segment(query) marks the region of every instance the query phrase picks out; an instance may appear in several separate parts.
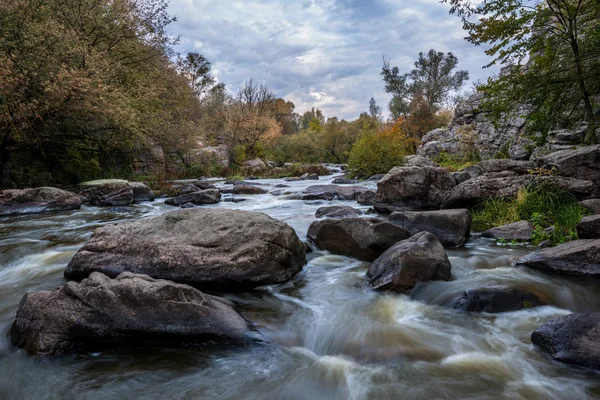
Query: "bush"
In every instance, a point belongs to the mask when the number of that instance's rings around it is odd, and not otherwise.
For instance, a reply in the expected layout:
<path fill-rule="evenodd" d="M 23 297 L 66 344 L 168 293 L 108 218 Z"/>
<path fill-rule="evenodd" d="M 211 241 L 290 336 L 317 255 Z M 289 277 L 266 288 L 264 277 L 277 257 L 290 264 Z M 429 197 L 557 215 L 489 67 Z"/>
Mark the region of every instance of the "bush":
<path fill-rule="evenodd" d="M 446 168 L 449 172 L 453 172 L 458 171 L 473 165 L 480 161 L 478 155 L 474 153 L 469 154 L 468 156 L 462 157 L 455 156 L 448 153 L 444 151 L 442 151 L 439 156 L 434 159 L 441 167 Z"/>
<path fill-rule="evenodd" d="M 405 155 L 412 153 L 413 147 L 412 140 L 400 135 L 384 135 L 380 133 L 366 133 L 354 144 L 349 156 L 349 167 L 353 173 L 368 176 L 379 174 L 386 173 L 392 168 L 403 164 Z"/>
<path fill-rule="evenodd" d="M 572 194 L 564 190 L 548 184 L 540 184 L 521 189 L 515 198 L 511 199 L 499 198 L 492 198 L 484 201 L 474 208 L 473 219 L 475 223 L 491 226 L 498 226 L 522 220 L 526 220 L 532 223 L 534 227 L 533 243 L 539 243 L 545 240 L 549 240 L 554 244 L 562 243 L 570 240 L 577 239 L 576 226 L 587 213 Z M 555 229 L 546 229 L 553 226 Z"/>

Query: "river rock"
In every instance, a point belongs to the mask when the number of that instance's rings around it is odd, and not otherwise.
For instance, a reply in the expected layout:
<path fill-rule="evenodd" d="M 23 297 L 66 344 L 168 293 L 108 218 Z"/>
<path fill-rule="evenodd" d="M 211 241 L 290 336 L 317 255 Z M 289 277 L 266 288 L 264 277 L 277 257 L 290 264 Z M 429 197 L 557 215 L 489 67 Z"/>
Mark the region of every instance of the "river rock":
<path fill-rule="evenodd" d="M 332 218 L 340 218 L 358 216 L 364 213 L 360 210 L 356 209 L 349 206 L 329 206 L 325 207 L 318 208 L 315 214 L 315 218 L 321 218 L 325 217 Z"/>
<path fill-rule="evenodd" d="M 139 182 L 129 182 L 129 186 L 131 187 L 133 194 L 133 201 L 136 203 L 148 201 L 154 201 L 155 197 L 154 193 L 148 186 L 143 183 Z"/>
<path fill-rule="evenodd" d="M 354 186 L 324 185 L 313 185 L 315 186 L 310 186 L 303 191 L 302 196 L 302 200 L 330 200 L 334 199 L 345 200 L 355 200 L 359 195 L 367 190 L 366 188 Z"/>
<path fill-rule="evenodd" d="M 366 191 L 359 193 L 356 199 L 358 204 L 365 205 L 372 205 L 374 204 L 374 200 L 376 196 L 376 192 L 370 190 L 366 190 Z"/>
<path fill-rule="evenodd" d="M 579 239 L 600 239 L 600 215 L 591 215 L 583 218 L 577 226 L 576 228 Z"/>
<path fill-rule="evenodd" d="M 215 204 L 219 203 L 221 196 L 220 191 L 216 189 L 208 189 L 206 190 L 198 191 L 187 194 L 182 195 L 175 197 L 166 199 L 164 204 L 179 206 L 183 205 L 187 203 L 191 203 L 197 205 L 211 204 Z"/>
<path fill-rule="evenodd" d="M 260 337 L 233 308 L 233 303 L 226 299 L 205 294 L 189 286 L 175 283 L 170 281 L 153 279 L 146 275 L 138 275 L 126 272 L 113 279 L 96 271 L 80 283 L 70 282 L 55 290 L 27 293 L 21 302 L 11 332 L 11 340 L 15 346 L 24 348 L 29 354 L 55 354 L 80 350 L 100 349 L 113 346 L 168 345 L 183 345 L 219 342 L 242 344 Z"/>
<path fill-rule="evenodd" d="M 600 199 L 591 199 L 587 200 L 580 201 L 580 205 L 585 208 L 593 214 L 600 214 Z"/>
<path fill-rule="evenodd" d="M 541 304 L 539 298 L 534 294 L 528 291 L 516 288 L 504 287 L 487 287 L 481 288 L 469 289 L 457 295 L 448 305 L 449 307 L 460 310 L 470 312 L 476 312 L 497 313 L 521 310 L 522 309 L 535 307 Z"/>
<path fill-rule="evenodd" d="M 545 248 L 518 259 L 517 266 L 525 266 L 536 269 L 564 274 L 593 276 L 600 277 L 600 239 L 590 239 L 586 240 L 577 240 L 561 244 L 555 247 Z"/>
<path fill-rule="evenodd" d="M 255 159 L 244 161 L 242 164 L 242 166 L 252 171 L 256 171 L 258 172 L 263 171 L 268 169 L 268 167 L 266 163 L 259 158 L 255 158 Z"/>
<path fill-rule="evenodd" d="M 335 178 L 332 182 L 332 184 L 355 184 L 360 182 L 359 180 L 353 179 L 349 179 L 341 177 L 339 178 Z"/>
<path fill-rule="evenodd" d="M 74 193 L 55 188 L 47 187 L 39 187 L 41 188 L 23 189 L 12 189 L 0 191 L 0 216 L 62 211 L 72 210 L 80 208 L 83 202 L 82 198 Z"/>
<path fill-rule="evenodd" d="M 552 319 L 547 322 L 534 331 L 531 336 L 531 342 L 536 346 L 544 353 L 556 360 L 566 363 L 596 369 L 600 369 L 600 312 L 594 313 L 576 313 Z"/>
<path fill-rule="evenodd" d="M 217 187 L 215 185 L 205 181 L 200 180 L 192 182 L 192 185 L 196 187 L 201 190 L 213 189 L 217 189 Z"/>
<path fill-rule="evenodd" d="M 463 244 L 469 235 L 472 220 L 471 213 L 466 209 L 456 209 L 458 210 L 428 211 L 398 211 L 391 214 L 389 218 L 390 222 L 403 227 L 409 231 L 411 235 L 426 231 L 436 236 L 443 246 L 452 247 L 458 246 Z"/>
<path fill-rule="evenodd" d="M 313 222 L 310 226 L 308 232 L 308 238 L 314 242 L 320 249 L 329 251 L 335 254 L 345 255 L 366 261 L 373 261 L 389 248 L 399 241 L 408 238 L 410 235 L 408 231 L 387 221 L 375 218 L 343 218 L 339 219 L 329 219 Z"/>
<path fill-rule="evenodd" d="M 79 195 L 85 198 L 88 203 L 94 206 L 120 206 L 132 204 L 134 201 L 133 188 L 125 181 L 119 181 L 113 182 L 109 180 L 108 182 L 100 181 L 87 182 L 79 185 L 82 189 Z M 97 185 L 93 183 L 98 182 Z"/>
<path fill-rule="evenodd" d="M 255 195 L 260 194 L 264 194 L 268 192 L 268 191 L 262 188 L 256 186 L 250 185 L 235 185 L 233 189 L 233 194 Z"/>
<path fill-rule="evenodd" d="M 482 233 L 482 237 L 512 241 L 531 241 L 533 234 L 533 225 L 528 221 L 523 220 L 490 229 Z"/>
<path fill-rule="evenodd" d="M 298 273 L 306 262 L 305 247 L 291 227 L 262 213 L 237 210 L 195 208 L 171 212 L 160 216 L 142 219 L 137 221 L 104 226 L 96 230 L 89 241 L 77 252 L 65 270 L 65 276 L 70 279 L 83 279 L 93 272 L 98 271 L 114 277 L 125 271 L 146 274 L 158 279 L 167 279 L 212 291 L 220 290 L 227 291 L 245 290 L 260 286 L 286 282 Z"/>
<path fill-rule="evenodd" d="M 583 147 L 573 150 L 564 150 L 555 152 L 539 158 L 539 162 L 542 167 L 546 169 L 555 169 L 558 174 L 562 176 L 591 181 L 600 186 L 600 144 L 596 145 Z"/>
<path fill-rule="evenodd" d="M 428 232 L 421 232 L 407 239 L 400 241 L 386 251 L 371 264 L 367 272 L 370 286 L 377 290 L 390 290 L 402 293 L 410 291 L 418 282 L 436 280 L 450 281 L 451 277 L 451 266 L 443 246 L 435 236 Z"/>
<path fill-rule="evenodd" d="M 398 210 L 424 210 L 439 209 L 443 199 L 452 189 L 456 185 L 456 181 L 449 172 L 441 168 L 425 166 L 424 167 L 411 166 L 407 167 L 395 167 L 386 174 L 377 184 L 378 188 L 374 203 L 375 211 L 390 213 Z"/>

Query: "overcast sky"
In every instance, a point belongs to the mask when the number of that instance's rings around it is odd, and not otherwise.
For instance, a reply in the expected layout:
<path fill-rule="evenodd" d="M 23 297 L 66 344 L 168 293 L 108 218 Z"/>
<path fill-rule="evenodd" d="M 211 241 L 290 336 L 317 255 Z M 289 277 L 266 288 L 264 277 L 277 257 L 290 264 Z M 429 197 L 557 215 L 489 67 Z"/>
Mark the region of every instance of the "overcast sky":
<path fill-rule="evenodd" d="M 170 27 L 171 33 L 181 35 L 180 52 L 199 51 L 212 62 L 214 74 L 231 91 L 236 91 L 244 80 L 251 78 L 266 83 L 279 96 L 295 103 L 297 112 L 301 113 L 313 107 L 320 108 L 327 117 L 334 116 L 352 120 L 368 108 L 369 100 L 372 96 L 385 111 L 390 98 L 385 92 L 380 73 L 383 54 L 402 70 L 409 71 L 419 52 L 433 49 L 446 52 L 451 51 L 459 58 L 459 67 L 470 71 L 471 77 L 468 87 L 478 79 L 484 79 L 496 70 L 482 68 L 488 60 L 481 47 L 472 46 L 464 40 L 465 34 L 457 17 L 448 14 L 448 6 L 435 0 L 171 0 L 170 11 L 179 20 Z"/>

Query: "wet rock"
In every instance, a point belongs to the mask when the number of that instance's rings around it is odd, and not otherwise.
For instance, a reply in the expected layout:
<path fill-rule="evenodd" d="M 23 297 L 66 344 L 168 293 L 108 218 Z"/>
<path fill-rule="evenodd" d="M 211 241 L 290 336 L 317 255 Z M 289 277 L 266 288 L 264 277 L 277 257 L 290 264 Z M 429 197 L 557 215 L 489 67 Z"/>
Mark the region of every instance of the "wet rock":
<path fill-rule="evenodd" d="M 247 176 L 243 179 L 248 180 L 255 180 L 259 179 L 255 176 L 249 175 L 251 176 Z"/>
<path fill-rule="evenodd" d="M 195 193 L 201 190 L 199 187 L 190 183 L 185 183 L 187 184 L 177 184 L 172 186 L 172 191 L 171 189 L 170 194 L 175 196 L 175 197 L 192 193 Z"/>
<path fill-rule="evenodd" d="M 589 239 L 587 240 L 577 240 L 565 243 L 555 247 L 547 248 L 532 253 L 518 260 L 517 266 L 525 266 L 539 270 L 564 274 L 600 277 L 600 239 Z"/>
<path fill-rule="evenodd" d="M 513 311 L 539 306 L 541 303 L 538 297 L 534 294 L 528 291 L 520 289 L 507 287 L 489 287 L 485 288 L 477 288 L 467 290 L 455 296 L 448 305 L 449 307 L 460 310 L 470 312 L 476 312 L 497 313 Z"/>
<path fill-rule="evenodd" d="M 358 216 L 363 214 L 361 210 L 356 209 L 349 206 L 330 206 L 326 207 L 322 207 L 318 209 L 315 214 L 315 218 L 321 218 L 325 217 L 332 218 L 338 218 Z"/>
<path fill-rule="evenodd" d="M 481 237 L 489 238 L 513 241 L 531 241 L 533 234 L 533 225 L 528 221 L 524 220 L 493 228 L 483 232 Z"/>
<path fill-rule="evenodd" d="M 386 251 L 370 265 L 367 274 L 370 286 L 377 290 L 390 290 L 402 293 L 410 291 L 418 282 L 437 280 L 447 281 L 451 279 L 451 266 L 443 246 L 435 236 L 428 232 L 421 232 L 397 243 Z"/>
<path fill-rule="evenodd" d="M 194 182 L 191 184 L 201 190 L 213 189 L 217 189 L 216 186 L 208 182 L 199 180 Z"/>
<path fill-rule="evenodd" d="M 339 178 L 337 178 L 332 181 L 332 184 L 354 184 L 359 183 L 359 181 L 355 179 Z"/>
<path fill-rule="evenodd" d="M 85 198 L 86 202 L 94 206 L 120 206 L 132 204 L 134 200 L 132 187 L 125 181 L 114 181 L 116 182 L 110 181 L 99 181 L 87 182 L 79 185 L 82 189 L 79 195 Z"/>
<path fill-rule="evenodd" d="M 376 192 L 368 190 L 366 190 L 358 195 L 356 201 L 357 199 L 358 204 L 365 205 L 373 205 L 376 196 Z"/>
<path fill-rule="evenodd" d="M 292 182 L 300 181 L 304 180 L 300 177 L 290 177 L 283 179 L 287 182 Z"/>
<path fill-rule="evenodd" d="M 378 188 L 374 203 L 375 210 L 382 212 L 391 212 L 399 210 L 426 210 L 439 209 L 443 199 L 457 183 L 449 172 L 441 168 L 424 166 L 424 167 L 411 166 L 409 167 L 395 167 L 377 183 Z"/>
<path fill-rule="evenodd" d="M 268 191 L 262 188 L 256 186 L 248 185 L 235 185 L 233 190 L 233 194 L 240 194 L 251 195 L 264 194 L 268 192 Z"/>
<path fill-rule="evenodd" d="M 581 206 L 587 209 L 588 210 L 593 214 L 600 214 L 600 199 L 588 199 L 590 200 L 585 200 L 580 202 Z"/>
<path fill-rule="evenodd" d="M 308 238 L 314 242 L 320 249 L 329 251 L 335 254 L 345 255 L 366 261 L 373 261 L 389 248 L 399 241 L 407 238 L 411 235 L 404 229 L 384 220 L 373 218 L 343 218 L 339 219 L 327 219 L 313 222 L 310 226 L 308 232 Z"/>
<path fill-rule="evenodd" d="M 153 191 L 146 185 L 140 182 L 129 182 L 129 186 L 131 187 L 133 194 L 133 201 L 136 203 L 148 201 L 154 201 L 155 197 Z"/>
<path fill-rule="evenodd" d="M 386 175 L 384 174 L 375 174 L 377 175 L 373 175 L 366 179 L 369 181 L 378 181 L 384 177 Z"/>
<path fill-rule="evenodd" d="M 564 150 L 555 152 L 542 157 L 538 160 L 540 165 L 546 169 L 555 169 L 558 174 L 562 176 L 591 181 L 600 186 L 600 145 L 593 145 L 580 148 L 573 150 Z"/>
<path fill-rule="evenodd" d="M 215 204 L 219 203 L 221 196 L 220 190 L 214 189 L 208 189 L 204 190 L 195 192 L 171 198 L 165 200 L 165 204 L 179 206 L 187 203 L 191 203 L 197 205 L 211 204 Z"/>
<path fill-rule="evenodd" d="M 343 200 L 356 200 L 358 195 L 368 190 L 368 189 L 362 187 L 352 186 L 326 185 L 313 185 L 315 186 L 310 186 L 303 191 L 302 196 L 302 200 L 319 200 L 317 199 L 328 200 L 334 199 Z"/>
<path fill-rule="evenodd" d="M 56 290 L 27 293 L 21 302 L 11 332 L 11 340 L 15 346 L 24 348 L 29 354 L 55 354 L 80 350 L 100 349 L 114 346 L 173 345 L 201 344 L 208 342 L 221 342 L 233 344 L 247 343 L 260 337 L 251 327 L 233 308 L 233 303 L 226 299 L 205 294 L 194 288 L 165 280 L 157 280 L 144 275 L 124 273 L 113 279 L 96 272 L 80 283 L 70 282 Z"/>
<path fill-rule="evenodd" d="M 311 173 L 313 174 L 310 174 L 304 179 L 309 180 L 319 180 L 319 175 L 315 173 Z"/>
<path fill-rule="evenodd" d="M 430 211 L 398 211 L 391 214 L 389 220 L 393 223 L 406 229 L 413 235 L 423 231 L 426 231 L 436 236 L 443 246 L 452 247 L 459 246 L 463 244 L 469 235 L 472 220 L 470 211 L 466 209 L 456 209 L 458 210 Z"/>
<path fill-rule="evenodd" d="M 576 313 L 552 319 L 547 322 L 534 331 L 531 336 L 531 342 L 536 346 L 544 353 L 556 360 L 569 364 L 581 366 L 596 369 L 600 369 L 600 313 Z"/>
<path fill-rule="evenodd" d="M 0 216 L 50 212 L 63 211 L 79 209 L 83 202 L 82 198 L 74 193 L 55 188 L 45 187 L 25 189 L 12 189 L 0 191 Z"/>
<path fill-rule="evenodd" d="M 193 208 L 197 206 L 196 205 L 192 203 L 188 202 L 189 203 L 186 203 L 180 206 L 183 209 Z"/>
<path fill-rule="evenodd" d="M 591 215 L 583 218 L 577 226 L 576 228 L 579 239 L 600 239 L 600 215 Z"/>
<path fill-rule="evenodd" d="M 306 262 L 304 246 L 291 227 L 262 213 L 237 210 L 195 208 L 187 210 L 179 210 L 156 217 L 146 218 L 138 221 L 105 226 L 96 230 L 89 241 L 77 252 L 65 270 L 65 276 L 70 279 L 81 279 L 96 271 L 114 277 L 123 272 L 143 273 L 158 279 L 167 279 L 212 291 L 220 290 L 227 291 L 245 290 L 260 286 L 286 282 L 298 273 Z"/>
<path fill-rule="evenodd" d="M 238 203 L 243 202 L 249 200 L 245 198 L 234 197 L 230 197 L 223 200 L 226 202 Z"/>

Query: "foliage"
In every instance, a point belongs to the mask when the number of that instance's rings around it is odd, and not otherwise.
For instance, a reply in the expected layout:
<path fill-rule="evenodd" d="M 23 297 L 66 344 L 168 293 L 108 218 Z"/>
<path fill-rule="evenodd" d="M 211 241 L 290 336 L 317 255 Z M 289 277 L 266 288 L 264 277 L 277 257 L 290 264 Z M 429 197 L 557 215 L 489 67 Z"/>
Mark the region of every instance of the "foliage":
<path fill-rule="evenodd" d="M 455 172 L 471 166 L 475 164 L 481 160 L 475 159 L 468 157 L 461 157 L 450 154 L 444 151 L 443 151 L 433 160 L 437 163 L 442 167 L 446 169 L 450 172 Z"/>
<path fill-rule="evenodd" d="M 490 226 L 497 226 L 524 220 L 531 222 L 534 227 L 533 243 L 539 243 L 544 240 L 549 240 L 555 244 L 560 243 L 577 238 L 576 227 L 582 217 L 586 215 L 586 211 L 569 192 L 549 184 L 538 184 L 520 190 L 515 198 L 509 199 L 499 197 L 487 199 L 473 209 L 473 216 L 474 222 Z"/>

